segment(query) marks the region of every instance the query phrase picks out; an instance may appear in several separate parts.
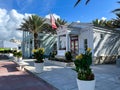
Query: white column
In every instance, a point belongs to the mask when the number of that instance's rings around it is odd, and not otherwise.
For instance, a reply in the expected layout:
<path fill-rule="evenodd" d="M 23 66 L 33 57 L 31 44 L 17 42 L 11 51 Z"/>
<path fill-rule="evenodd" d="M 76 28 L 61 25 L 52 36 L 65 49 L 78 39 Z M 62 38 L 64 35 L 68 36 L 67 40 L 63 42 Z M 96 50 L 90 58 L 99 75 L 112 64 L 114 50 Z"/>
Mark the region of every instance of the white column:
<path fill-rule="evenodd" d="M 23 40 L 21 45 L 22 49 L 23 58 L 24 58 L 25 48 L 24 41 L 25 43 L 25 39 L 24 30 L 23 33 Z"/>
<path fill-rule="evenodd" d="M 57 52 L 59 49 L 60 44 L 59 46 L 60 43 L 60 38 L 61 37 L 57 36 Z"/>
<path fill-rule="evenodd" d="M 66 34 L 66 51 L 69 51 L 69 34 Z"/>
<path fill-rule="evenodd" d="M 30 34 L 28 37 L 28 52 L 29 52 L 28 56 L 30 57 L 30 51 L 31 53 L 30 48 Z"/>
<path fill-rule="evenodd" d="M 32 33 L 32 51 L 34 48 L 34 35 Z"/>
<path fill-rule="evenodd" d="M 78 46 L 79 53 L 80 55 L 80 50 L 81 46 L 80 48 L 81 44 L 80 37 L 81 39 L 80 35 L 82 34 L 79 34 L 78 37 Z"/>

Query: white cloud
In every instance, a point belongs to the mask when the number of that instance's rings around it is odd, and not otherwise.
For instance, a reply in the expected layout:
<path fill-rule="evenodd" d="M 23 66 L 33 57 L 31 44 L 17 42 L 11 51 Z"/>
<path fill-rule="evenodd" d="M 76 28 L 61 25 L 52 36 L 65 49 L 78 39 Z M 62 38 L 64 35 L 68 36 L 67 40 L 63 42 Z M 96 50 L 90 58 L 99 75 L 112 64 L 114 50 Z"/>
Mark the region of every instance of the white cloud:
<path fill-rule="evenodd" d="M 100 19 L 104 21 L 108 18 L 103 17 Z"/>
<path fill-rule="evenodd" d="M 7 9 L 1 9 L 0 7 L 0 39 L 4 40 L 8 40 L 15 37 L 17 39 L 22 39 L 22 31 L 15 30 L 19 27 L 19 26 L 21 23 L 23 19 L 24 18 L 25 18 L 29 15 L 31 14 L 26 14 L 24 15 L 17 12 L 17 11 L 13 9 L 10 11 L 5 10 Z"/>
<path fill-rule="evenodd" d="M 18 13 L 16 10 L 12 9 L 11 11 L 7 11 L 6 9 L 1 9 L 0 7 L 0 40 L 9 40 L 13 38 L 20 39 L 22 39 L 22 31 L 17 30 L 17 27 L 18 29 L 21 23 L 22 21 L 23 23 L 23 18 L 26 18 L 32 14 L 26 14 L 28 13 L 22 14 Z M 56 19 L 59 18 L 61 17 L 56 14 L 53 14 L 53 15 Z M 50 18 L 50 15 L 47 15 L 44 17 L 49 18 Z"/>
<path fill-rule="evenodd" d="M 60 18 L 60 16 L 54 13 L 55 14 L 51 14 L 53 15 L 55 19 Z M 50 19 L 50 14 L 49 14 L 44 17 Z"/>

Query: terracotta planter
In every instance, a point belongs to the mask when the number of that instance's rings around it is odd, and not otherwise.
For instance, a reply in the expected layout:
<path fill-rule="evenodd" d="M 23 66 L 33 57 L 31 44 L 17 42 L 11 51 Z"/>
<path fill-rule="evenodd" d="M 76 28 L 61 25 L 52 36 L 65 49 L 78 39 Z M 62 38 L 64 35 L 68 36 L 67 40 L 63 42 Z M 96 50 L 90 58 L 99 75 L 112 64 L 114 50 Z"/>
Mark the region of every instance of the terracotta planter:
<path fill-rule="evenodd" d="M 95 88 L 95 80 L 87 81 L 76 79 L 77 80 L 78 90 L 94 90 Z"/>
<path fill-rule="evenodd" d="M 42 73 L 43 71 L 43 69 L 44 63 L 34 63 L 35 68 L 35 72 L 38 73 Z"/>

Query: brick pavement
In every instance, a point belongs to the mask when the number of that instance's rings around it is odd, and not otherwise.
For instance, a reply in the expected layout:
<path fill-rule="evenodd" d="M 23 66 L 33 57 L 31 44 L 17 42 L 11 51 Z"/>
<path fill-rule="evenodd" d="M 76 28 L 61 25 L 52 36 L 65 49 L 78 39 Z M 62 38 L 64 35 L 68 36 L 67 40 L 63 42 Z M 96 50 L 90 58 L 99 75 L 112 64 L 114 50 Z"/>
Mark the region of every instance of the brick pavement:
<path fill-rule="evenodd" d="M 28 73 L 24 71 L 19 71 L 16 67 L 18 66 L 14 63 L 9 61 L 0 61 L 0 90 L 58 90 L 46 82 L 41 79 L 39 79 Z"/>

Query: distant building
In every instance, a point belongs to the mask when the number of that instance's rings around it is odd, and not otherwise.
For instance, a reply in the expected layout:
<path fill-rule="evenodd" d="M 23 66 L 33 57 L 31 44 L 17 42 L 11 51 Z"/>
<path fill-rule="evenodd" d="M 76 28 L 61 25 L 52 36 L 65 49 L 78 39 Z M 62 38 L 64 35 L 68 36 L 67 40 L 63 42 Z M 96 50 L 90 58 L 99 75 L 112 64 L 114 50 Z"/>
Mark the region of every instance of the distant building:
<path fill-rule="evenodd" d="M 20 46 L 21 44 L 21 42 L 23 41 L 15 39 L 11 39 L 8 41 L 19 44 Z"/>
<path fill-rule="evenodd" d="M 5 48 L 16 49 L 20 49 L 21 46 L 22 45 L 14 42 L 4 40 L 0 40 L 0 48 Z"/>

